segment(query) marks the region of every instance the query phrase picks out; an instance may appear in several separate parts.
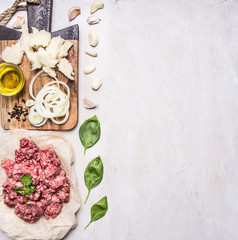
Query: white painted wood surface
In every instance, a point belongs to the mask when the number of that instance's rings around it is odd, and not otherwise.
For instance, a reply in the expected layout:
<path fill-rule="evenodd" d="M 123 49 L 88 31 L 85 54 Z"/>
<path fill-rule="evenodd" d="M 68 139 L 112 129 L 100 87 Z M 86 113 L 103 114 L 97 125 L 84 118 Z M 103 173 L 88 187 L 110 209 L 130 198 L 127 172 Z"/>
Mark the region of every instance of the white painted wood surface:
<path fill-rule="evenodd" d="M 66 239 L 122 240 L 126 239 L 141 240 L 192 240 L 238 240 L 238 81 L 238 2 L 234 0 L 123 0 L 115 1 L 105 0 L 105 8 L 95 13 L 103 19 L 98 25 L 90 26 L 86 23 L 91 1 L 67 0 L 69 1 L 54 1 L 52 31 L 77 23 L 80 27 L 79 92 L 79 123 L 75 130 L 63 133 L 73 146 L 80 193 L 83 202 L 87 192 L 83 179 L 83 173 L 88 161 L 100 154 L 105 164 L 105 174 L 102 183 L 93 190 L 86 206 L 82 205 L 78 215 L 78 226 L 67 235 Z M 78 138 L 78 129 L 81 123 L 96 113 L 101 122 L 102 134 L 100 141 L 84 156 L 82 147 Z M 107 215 L 101 220 L 92 224 L 85 232 L 83 229 L 90 219 L 90 206 L 104 195 L 108 195 L 109 209 Z M 100 41 L 96 49 L 100 55 L 95 59 L 85 55 L 84 51 L 90 49 L 87 39 L 87 33 L 92 30 L 98 33 Z M 68 9 L 73 6 L 81 6 L 82 14 L 69 24 L 68 19 Z M 84 109 L 81 101 L 85 96 L 98 103 L 98 108 L 91 110 Z M 101 77 L 104 82 L 98 93 L 91 90 L 90 86 L 93 77 Z M 98 69 L 88 77 L 83 74 L 83 67 L 94 63 Z M 0 10 L 2 11 L 11 5 L 10 1 L 1 1 Z M 0 233 L 0 239 L 8 239 Z"/>

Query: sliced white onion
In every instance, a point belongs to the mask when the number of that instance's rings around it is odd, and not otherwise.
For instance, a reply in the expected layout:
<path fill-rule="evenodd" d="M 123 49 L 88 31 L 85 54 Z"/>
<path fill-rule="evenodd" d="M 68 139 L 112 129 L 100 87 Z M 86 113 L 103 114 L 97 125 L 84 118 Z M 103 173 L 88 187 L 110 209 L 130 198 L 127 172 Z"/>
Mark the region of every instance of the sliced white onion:
<path fill-rule="evenodd" d="M 30 99 L 26 101 L 25 105 L 28 107 L 32 107 L 35 103 L 35 101 Z"/>
<path fill-rule="evenodd" d="M 41 124 L 45 119 L 45 118 L 38 114 L 34 105 L 33 108 L 32 106 L 29 113 L 29 117 L 28 118 L 30 122 L 33 126 Z"/>
<path fill-rule="evenodd" d="M 58 125 L 63 124 L 68 120 L 69 116 L 69 111 L 67 111 L 67 112 L 64 119 L 59 121 L 59 120 L 54 119 L 56 118 L 51 118 L 51 121 L 56 124 L 60 124 Z"/>
<path fill-rule="evenodd" d="M 40 74 L 44 72 L 43 70 L 42 70 L 38 72 L 33 78 L 30 83 L 29 88 L 29 93 L 32 98 L 35 99 L 35 96 L 33 94 L 33 86 L 35 81 L 40 75 Z"/>
<path fill-rule="evenodd" d="M 29 119 L 32 125 L 37 127 L 41 126 L 46 123 L 47 119 L 50 118 L 53 123 L 58 124 L 63 124 L 68 120 L 69 116 L 70 100 L 69 102 L 70 94 L 70 90 L 67 84 L 55 78 L 55 80 L 48 83 L 40 90 L 36 97 L 33 94 L 33 86 L 35 81 L 43 71 L 39 71 L 31 81 L 29 88 L 29 92 L 31 97 L 36 101 L 30 112 L 31 118 L 29 113 Z M 64 117 L 64 120 L 56 120 L 57 117 Z M 60 85 L 64 87 L 66 93 L 60 89 Z M 36 119 L 32 119 L 33 115 Z"/>
<path fill-rule="evenodd" d="M 48 120 L 48 118 L 44 118 L 44 120 L 39 124 L 32 125 L 35 127 L 40 127 L 44 125 Z"/>

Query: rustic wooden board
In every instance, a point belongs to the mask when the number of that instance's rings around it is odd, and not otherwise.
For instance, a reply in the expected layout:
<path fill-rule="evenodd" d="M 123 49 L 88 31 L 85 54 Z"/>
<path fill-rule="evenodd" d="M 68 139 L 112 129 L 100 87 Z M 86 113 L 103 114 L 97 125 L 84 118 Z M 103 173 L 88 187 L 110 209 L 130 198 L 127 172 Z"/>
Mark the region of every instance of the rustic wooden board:
<path fill-rule="evenodd" d="M 29 95 L 29 84 L 31 80 L 39 70 L 31 71 L 31 65 L 25 54 L 22 62 L 19 66 L 23 71 L 25 78 L 26 83 L 22 91 L 16 96 L 9 97 L 1 96 L 1 124 L 4 129 L 17 129 L 52 130 L 69 130 L 75 127 L 77 123 L 78 119 L 78 40 L 70 40 L 74 44 L 70 50 L 67 58 L 71 63 L 73 67 L 75 74 L 75 81 L 68 80 L 61 72 L 57 71 L 57 76 L 60 81 L 67 83 L 70 89 L 70 115 L 68 121 L 62 125 L 58 125 L 53 123 L 49 119 L 44 126 L 36 128 L 31 125 L 27 118 L 25 122 L 14 119 L 9 123 L 7 120 L 8 118 L 8 112 L 12 112 L 15 102 L 21 103 L 22 99 L 31 99 Z M 34 88 L 34 95 L 48 82 L 54 80 L 42 73 L 36 81 Z M 0 41 L 0 55 L 6 46 L 10 46 L 17 41 L 13 40 L 7 40 L 5 41 Z"/>
<path fill-rule="evenodd" d="M 51 32 L 51 24 L 52 8 L 52 4 L 53 4 L 52 0 L 41 0 L 41 3 L 38 5 L 30 3 L 27 3 L 27 11 L 28 27 L 30 32 L 33 30 L 30 28 L 34 27 L 38 29 L 39 30 L 45 30 L 49 32 Z"/>
<path fill-rule="evenodd" d="M 0 26 L 0 40 L 18 40 L 20 38 L 21 34 L 21 32 L 10 28 L 4 26 Z"/>

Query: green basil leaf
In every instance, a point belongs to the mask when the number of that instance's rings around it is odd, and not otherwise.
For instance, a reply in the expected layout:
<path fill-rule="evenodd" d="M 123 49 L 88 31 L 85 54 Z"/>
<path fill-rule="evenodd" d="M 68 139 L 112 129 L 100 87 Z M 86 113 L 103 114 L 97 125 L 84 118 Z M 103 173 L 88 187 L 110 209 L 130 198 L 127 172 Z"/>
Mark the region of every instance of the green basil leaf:
<path fill-rule="evenodd" d="M 84 175 L 84 180 L 85 184 L 88 189 L 88 193 L 85 201 L 84 204 L 86 203 L 90 193 L 91 189 L 92 189 L 98 186 L 101 182 L 103 178 L 103 163 L 100 156 L 97 157 L 90 161 L 85 170 Z"/>
<path fill-rule="evenodd" d="M 96 144 L 100 137 L 101 131 L 100 127 L 100 123 L 96 115 L 87 120 L 80 126 L 79 133 L 80 140 L 82 144 L 84 147 L 84 155 L 86 151 L 86 150 Z"/>
<path fill-rule="evenodd" d="M 108 209 L 108 205 L 107 198 L 106 196 L 104 197 L 92 206 L 91 211 L 91 221 L 89 223 L 84 229 L 86 229 L 91 223 L 100 219 L 105 215 Z"/>
<path fill-rule="evenodd" d="M 24 174 L 20 176 L 20 181 L 23 185 L 24 187 L 27 186 L 31 185 L 33 181 L 32 181 L 31 177 L 33 177 L 29 174 Z"/>
<path fill-rule="evenodd" d="M 21 195 L 25 195 L 25 191 L 21 188 L 14 188 L 13 191 L 14 192 L 20 193 Z"/>
<path fill-rule="evenodd" d="M 32 194 L 35 190 L 35 186 L 31 185 L 32 186 L 25 187 L 25 194 L 28 195 Z"/>

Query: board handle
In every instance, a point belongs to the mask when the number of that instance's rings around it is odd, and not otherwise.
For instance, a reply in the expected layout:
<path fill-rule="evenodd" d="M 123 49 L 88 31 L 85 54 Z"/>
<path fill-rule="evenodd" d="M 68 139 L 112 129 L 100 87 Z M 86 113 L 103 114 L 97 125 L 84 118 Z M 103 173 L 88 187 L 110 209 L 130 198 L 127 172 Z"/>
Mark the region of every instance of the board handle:
<path fill-rule="evenodd" d="M 52 8 L 53 0 L 41 0 L 41 3 L 38 5 L 30 3 L 27 3 L 27 9 L 28 27 L 30 32 L 32 32 L 32 27 L 34 27 L 38 29 L 39 30 L 45 30 L 49 32 L 51 31 L 51 26 Z"/>

